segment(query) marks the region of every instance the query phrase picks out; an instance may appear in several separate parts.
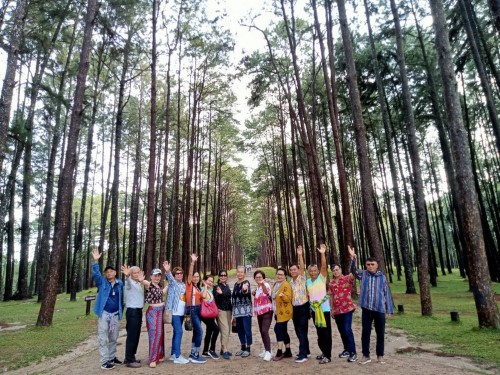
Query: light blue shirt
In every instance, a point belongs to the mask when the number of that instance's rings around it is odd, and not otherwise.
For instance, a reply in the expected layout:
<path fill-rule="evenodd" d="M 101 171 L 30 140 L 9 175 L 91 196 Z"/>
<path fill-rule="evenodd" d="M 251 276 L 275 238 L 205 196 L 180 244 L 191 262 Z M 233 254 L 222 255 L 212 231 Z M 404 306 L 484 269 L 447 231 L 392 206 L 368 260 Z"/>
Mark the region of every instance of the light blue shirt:
<path fill-rule="evenodd" d="M 140 283 L 134 280 L 130 276 L 125 279 L 125 300 L 127 308 L 144 308 L 144 293 Z"/>

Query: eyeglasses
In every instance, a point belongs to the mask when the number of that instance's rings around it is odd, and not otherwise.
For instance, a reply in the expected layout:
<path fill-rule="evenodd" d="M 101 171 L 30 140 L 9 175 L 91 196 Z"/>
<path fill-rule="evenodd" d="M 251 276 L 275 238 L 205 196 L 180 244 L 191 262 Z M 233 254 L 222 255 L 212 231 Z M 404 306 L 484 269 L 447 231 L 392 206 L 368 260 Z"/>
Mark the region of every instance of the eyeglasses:
<path fill-rule="evenodd" d="M 256 276 L 255 279 L 262 279 L 262 276 Z"/>
<path fill-rule="evenodd" d="M 227 274 L 220 274 L 219 277 L 227 277 Z"/>
<path fill-rule="evenodd" d="M 278 273 L 277 276 L 286 276 L 284 274 L 280 273 Z"/>
<path fill-rule="evenodd" d="M 175 275 L 181 275 L 184 273 L 182 272 L 176 272 Z"/>

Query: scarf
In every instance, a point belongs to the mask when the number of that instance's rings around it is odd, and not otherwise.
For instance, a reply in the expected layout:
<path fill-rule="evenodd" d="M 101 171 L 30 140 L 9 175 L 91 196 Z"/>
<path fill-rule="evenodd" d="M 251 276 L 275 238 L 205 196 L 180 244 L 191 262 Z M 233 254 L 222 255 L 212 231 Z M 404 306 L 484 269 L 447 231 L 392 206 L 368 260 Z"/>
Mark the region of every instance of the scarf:
<path fill-rule="evenodd" d="M 325 295 L 321 301 L 313 301 L 312 300 L 311 305 L 315 310 L 315 323 L 316 327 L 320 328 L 325 327 L 327 326 L 323 311 L 321 307 L 322 304 L 328 299 L 328 295 Z"/>

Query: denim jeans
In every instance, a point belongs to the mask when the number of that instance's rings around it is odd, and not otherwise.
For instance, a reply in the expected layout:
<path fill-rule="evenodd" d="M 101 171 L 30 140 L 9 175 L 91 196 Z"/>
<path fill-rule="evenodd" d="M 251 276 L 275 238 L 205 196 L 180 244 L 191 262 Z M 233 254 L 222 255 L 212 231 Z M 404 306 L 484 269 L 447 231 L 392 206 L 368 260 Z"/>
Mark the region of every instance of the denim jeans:
<path fill-rule="evenodd" d="M 308 321 L 310 316 L 310 310 L 309 301 L 304 304 L 299 306 L 293 306 L 293 322 L 296 334 L 299 341 L 299 356 L 302 358 L 306 358 L 309 353 L 308 326 Z"/>
<path fill-rule="evenodd" d="M 385 325 L 385 313 L 382 313 L 362 308 L 362 335 L 361 339 L 362 343 L 362 350 L 363 356 L 368 357 L 370 356 L 370 338 L 373 321 L 374 322 L 376 334 L 376 356 L 384 356 L 384 347 Z"/>
<path fill-rule="evenodd" d="M 136 354 L 138 346 L 140 336 L 141 332 L 143 308 L 127 308 L 126 313 L 126 329 L 127 333 L 125 355 L 125 361 L 129 363 L 136 362 Z"/>
<path fill-rule="evenodd" d="M 173 315 L 172 318 L 172 325 L 173 329 L 172 344 L 171 354 L 173 354 L 177 357 L 181 355 L 181 345 L 183 333 L 183 324 L 184 316 Z"/>
<path fill-rule="evenodd" d="M 342 340 L 343 346 L 345 351 L 347 351 L 352 354 L 356 354 L 356 350 L 355 343 L 352 328 L 352 317 L 354 311 L 349 311 L 351 312 L 335 315 L 334 314 L 335 321 L 340 335 Z"/>
<path fill-rule="evenodd" d="M 248 346 L 252 345 L 252 331 L 251 327 L 252 317 L 250 316 L 244 316 L 242 317 L 237 317 L 236 320 L 236 324 L 238 335 L 240 342 L 240 343 L 243 347 L 244 345 Z"/>
<path fill-rule="evenodd" d="M 192 348 L 197 348 L 197 352 L 201 346 L 202 339 L 203 335 L 203 331 L 201 323 L 201 305 L 196 305 L 194 306 L 186 306 L 187 312 L 191 311 L 190 312 L 193 326 L 192 344 Z"/>

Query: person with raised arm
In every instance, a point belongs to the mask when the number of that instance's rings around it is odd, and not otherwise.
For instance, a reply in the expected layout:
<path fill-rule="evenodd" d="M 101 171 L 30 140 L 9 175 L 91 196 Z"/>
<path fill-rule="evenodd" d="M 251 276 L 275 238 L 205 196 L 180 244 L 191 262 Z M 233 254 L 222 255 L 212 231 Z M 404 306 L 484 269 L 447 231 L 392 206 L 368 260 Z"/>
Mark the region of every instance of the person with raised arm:
<path fill-rule="evenodd" d="M 214 288 L 214 296 L 216 304 L 219 310 L 219 313 L 217 319 L 217 323 L 219 327 L 221 336 L 220 343 L 221 341 L 221 349 L 220 354 L 224 359 L 229 360 L 232 353 L 228 351 L 229 336 L 231 332 L 232 322 L 232 302 L 231 289 L 227 283 L 228 277 L 228 272 L 224 269 L 220 269 L 218 275 L 218 282 Z"/>
<path fill-rule="evenodd" d="M 162 273 L 160 269 L 156 268 L 150 272 L 151 281 L 141 278 L 141 282 L 145 287 L 146 293 L 145 302 L 149 305 L 146 314 L 146 323 L 149 341 L 149 367 L 155 368 L 158 362 L 164 361 L 165 354 L 164 347 L 164 332 L 163 315 L 165 303 L 164 304 L 163 296 L 167 289 L 160 284 L 162 277 Z"/>
<path fill-rule="evenodd" d="M 290 346 L 290 337 L 287 330 L 287 325 L 289 320 L 292 319 L 293 313 L 293 308 L 291 303 L 292 299 L 292 293 L 290 285 L 286 278 L 286 269 L 279 267 L 276 273 L 276 280 L 273 286 L 272 297 L 273 309 L 276 322 L 274 329 L 276 336 L 278 348 L 273 360 L 278 361 L 284 358 L 288 358 L 292 357 Z"/>
<path fill-rule="evenodd" d="M 101 362 L 101 369 L 106 370 L 110 370 L 123 363 L 116 356 L 116 349 L 119 332 L 119 322 L 122 318 L 123 312 L 123 284 L 121 280 L 116 278 L 116 269 L 111 265 L 106 266 L 104 270 L 104 276 L 101 274 L 98 261 L 102 255 L 98 249 L 93 249 L 92 254 L 94 261 L 92 268 L 92 273 L 95 284 L 98 288 L 98 292 L 94 308 L 94 312 L 98 317 L 98 335 L 99 351 Z"/>
<path fill-rule="evenodd" d="M 202 364 L 206 363 L 206 360 L 200 356 L 200 349 L 203 336 L 203 331 L 201 323 L 201 313 L 202 293 L 200 289 L 200 274 L 198 271 L 194 272 L 194 266 L 198 258 L 198 257 L 194 252 L 191 256 L 191 262 L 189 268 L 186 286 L 186 307 L 187 311 L 191 317 L 191 319 L 193 326 L 191 346 L 191 352 L 188 358 L 192 363 L 198 364 Z"/>
<path fill-rule="evenodd" d="M 181 345 L 183 333 L 183 328 L 184 314 L 186 302 L 186 285 L 183 281 L 183 269 L 180 267 L 174 267 L 171 273 L 170 263 L 164 260 L 163 265 L 168 282 L 168 287 L 167 300 L 165 310 L 172 310 L 172 325 L 173 329 L 172 346 L 170 360 L 177 364 L 186 364 L 190 361 L 181 355 Z"/>
<path fill-rule="evenodd" d="M 333 264 L 331 267 L 333 275 L 329 285 L 330 303 L 331 311 L 335 320 L 343 345 L 343 351 L 339 354 L 339 358 L 347 358 L 347 362 L 355 362 L 357 359 L 356 349 L 352 327 L 352 318 L 355 308 L 355 306 L 352 300 L 351 293 L 355 280 L 353 274 L 343 275 L 341 267 L 337 264 Z"/>
<path fill-rule="evenodd" d="M 394 313 L 392 297 L 386 277 L 379 269 L 379 263 L 377 259 L 373 257 L 368 257 L 365 262 L 366 270 L 358 270 L 356 266 L 357 257 L 354 248 L 350 246 L 348 248 L 351 258 L 351 272 L 360 282 L 360 296 L 359 301 L 362 311 L 362 338 L 361 336 L 363 358 L 360 363 L 366 364 L 371 362 L 370 353 L 370 339 L 372 324 L 374 324 L 376 333 L 376 348 L 377 362 L 384 364 L 384 348 L 385 326 L 386 318 L 390 318 Z"/>
<path fill-rule="evenodd" d="M 136 266 L 129 267 L 128 265 L 124 264 L 121 268 L 122 273 L 126 276 L 124 289 L 125 289 L 126 323 L 126 327 L 127 335 L 125 349 L 125 366 L 132 368 L 137 368 L 141 367 L 140 361 L 136 359 L 136 355 L 140 337 L 142 322 L 142 318 L 144 303 L 144 293 L 140 282 L 144 279 L 144 273 Z"/>
<path fill-rule="evenodd" d="M 308 272 L 310 276 L 307 280 L 306 284 L 314 322 L 316 328 L 318 339 L 318 345 L 323 354 L 316 357 L 321 365 L 331 362 L 332 338 L 330 312 L 330 305 L 326 287 L 327 273 L 326 248 L 326 244 L 320 244 L 318 251 L 321 255 L 321 264 L 319 270 L 317 265 L 309 265 Z"/>
<path fill-rule="evenodd" d="M 259 330 L 264 347 L 264 349 L 258 356 L 266 361 L 270 361 L 272 359 L 271 348 L 271 343 L 269 331 L 273 316 L 273 305 L 271 299 L 272 288 L 265 280 L 266 277 L 264 272 L 260 270 L 255 270 L 253 277 L 257 284 L 256 289 L 252 293 L 254 297 L 254 312 L 257 318 Z"/>
<path fill-rule="evenodd" d="M 250 356 L 250 348 L 252 344 L 252 332 L 251 325 L 253 312 L 252 303 L 252 299 L 249 281 L 245 279 L 245 266 L 237 266 L 237 280 L 234 286 L 232 294 L 233 317 L 236 318 L 236 326 L 241 346 L 241 349 L 234 354 L 242 357 L 246 357 Z"/>
<path fill-rule="evenodd" d="M 206 318 L 202 317 L 202 320 L 205 324 L 207 328 L 205 333 L 204 346 L 202 354 L 203 357 L 207 358 L 209 357 L 217 361 L 220 357 L 216 354 L 215 348 L 218 336 L 220 331 L 218 326 L 216 322 L 216 318 Z M 202 292 L 203 300 L 210 304 L 214 299 L 214 289 L 213 291 L 214 280 L 213 276 L 207 273 L 203 278 L 202 284 L 203 284 Z"/>
<path fill-rule="evenodd" d="M 294 325 L 295 332 L 299 341 L 299 353 L 295 358 L 295 362 L 300 363 L 307 362 L 309 355 L 308 322 L 310 315 L 310 306 L 307 293 L 304 260 L 303 249 L 301 245 L 298 245 L 297 250 L 297 256 L 298 264 L 292 264 L 290 267 L 290 273 L 291 277 L 290 284 L 292 292 L 292 296 L 293 316 L 292 320 Z"/>

